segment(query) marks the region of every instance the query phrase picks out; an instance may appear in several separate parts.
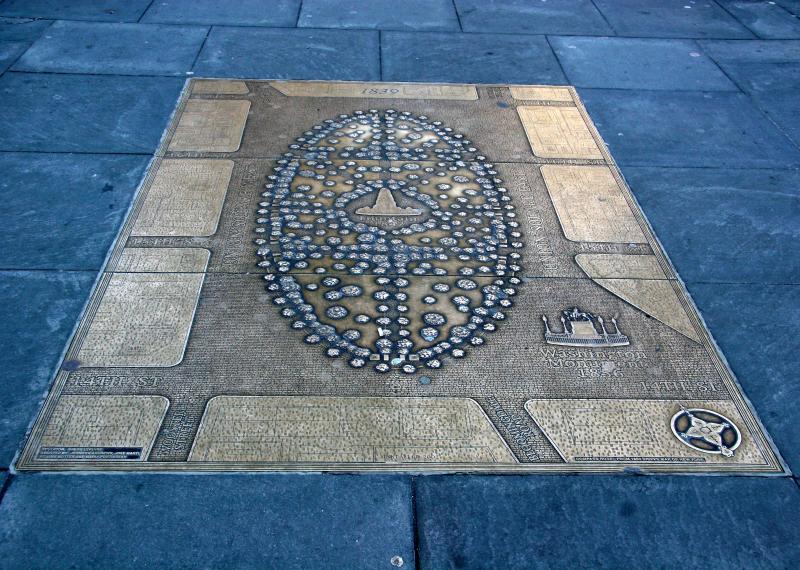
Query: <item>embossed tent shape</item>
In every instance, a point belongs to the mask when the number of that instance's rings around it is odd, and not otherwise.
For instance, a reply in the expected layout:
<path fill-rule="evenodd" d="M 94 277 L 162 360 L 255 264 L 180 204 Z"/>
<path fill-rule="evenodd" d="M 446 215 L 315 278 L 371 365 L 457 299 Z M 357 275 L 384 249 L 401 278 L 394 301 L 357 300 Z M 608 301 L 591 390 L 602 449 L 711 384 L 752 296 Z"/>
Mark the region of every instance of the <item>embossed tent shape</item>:
<path fill-rule="evenodd" d="M 193 79 L 187 86 L 17 465 L 33 470 L 303 470 L 376 471 L 605 472 L 634 468 L 644 471 L 778 473 L 783 465 L 720 355 L 576 94 L 571 87 L 210 80 Z"/>

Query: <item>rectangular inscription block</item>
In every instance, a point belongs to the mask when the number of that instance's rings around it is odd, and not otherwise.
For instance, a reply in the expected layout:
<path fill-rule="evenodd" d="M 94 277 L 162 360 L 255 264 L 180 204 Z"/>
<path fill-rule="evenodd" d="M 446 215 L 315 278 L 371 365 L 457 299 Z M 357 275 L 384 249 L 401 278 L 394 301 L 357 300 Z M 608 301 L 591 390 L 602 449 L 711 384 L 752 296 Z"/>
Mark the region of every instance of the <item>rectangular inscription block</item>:
<path fill-rule="evenodd" d="M 132 232 L 133 236 L 210 236 L 215 232 L 234 165 L 233 161 L 227 160 L 199 159 L 165 159 L 160 163 L 153 182 L 147 190 L 143 205 L 138 215 Z"/>
<path fill-rule="evenodd" d="M 510 87 L 511 96 L 515 99 L 519 100 L 542 101 L 572 102 L 573 98 L 571 92 L 568 88 L 552 87 L 534 86 L 532 87 Z"/>
<path fill-rule="evenodd" d="M 205 271 L 211 254 L 207 249 L 199 248 L 125 248 L 122 252 L 115 268 L 116 273 L 201 273 Z"/>
<path fill-rule="evenodd" d="M 169 404 L 168 400 L 161 396 L 88 396 L 68 395 L 61 398 L 42 437 L 38 455 L 41 459 L 58 460 L 146 460 Z"/>
<path fill-rule="evenodd" d="M 193 85 L 192 93 L 197 94 L 209 94 L 232 95 L 244 95 L 249 93 L 246 83 L 242 81 L 230 80 L 198 80 Z"/>
<path fill-rule="evenodd" d="M 602 158 L 602 154 L 578 109 L 574 107 L 520 106 L 517 110 L 535 155 L 544 158 L 569 158 L 598 159 Z"/>
<path fill-rule="evenodd" d="M 667 275 L 659 264 L 656 256 L 652 255 L 606 254 L 601 253 L 597 254 L 581 253 L 576 256 L 576 261 L 588 276 L 594 279 L 633 279 L 637 280 L 650 279 L 667 279 Z"/>
<path fill-rule="evenodd" d="M 220 396 L 209 402 L 190 457 L 192 461 L 317 462 L 420 462 L 515 462 L 514 458 L 481 409 L 474 401 L 462 398 L 362 398 L 310 397 L 240 397 Z"/>
<path fill-rule="evenodd" d="M 551 198 L 558 214 L 559 220 L 566 237 L 573 241 L 635 243 L 647 243 L 644 235 L 610 169 L 604 166 L 585 166 L 545 165 L 540 168 Z"/>
<path fill-rule="evenodd" d="M 187 102 L 168 147 L 172 151 L 225 152 L 234 152 L 239 148 L 251 103 L 249 101 L 231 100 L 215 100 L 193 99 Z"/>
<path fill-rule="evenodd" d="M 129 250 L 122 255 L 123 266 L 132 266 L 141 270 L 157 267 L 160 260 L 172 267 L 179 263 L 182 269 L 201 273 L 111 273 L 102 298 L 78 354 L 81 365 L 87 367 L 133 366 L 138 367 L 175 366 L 182 360 L 204 276 L 203 272 L 209 253 L 203 249 L 188 256 L 179 250 L 147 249 Z"/>

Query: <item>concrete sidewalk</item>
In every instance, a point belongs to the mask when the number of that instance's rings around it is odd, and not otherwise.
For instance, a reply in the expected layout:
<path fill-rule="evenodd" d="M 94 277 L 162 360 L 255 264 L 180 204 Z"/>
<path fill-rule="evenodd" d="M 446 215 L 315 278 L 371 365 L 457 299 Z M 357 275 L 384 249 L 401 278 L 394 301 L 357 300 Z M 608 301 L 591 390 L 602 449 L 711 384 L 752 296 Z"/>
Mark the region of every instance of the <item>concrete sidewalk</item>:
<path fill-rule="evenodd" d="M 0 478 L 0 568 L 394 568 L 433 568 L 668 567 L 791 568 L 800 567 L 800 490 L 794 477 L 578 476 L 115 475 L 13 474 L 8 470 L 51 382 L 57 364 L 187 77 L 221 77 L 548 84 L 574 84 L 751 401 L 790 468 L 800 469 L 800 379 L 798 373 L 800 306 L 800 2 L 716 0 L 403 0 L 241 0 L 233 3 L 208 0 L 5 0 L 0 3 L 0 295 L 3 381 L 0 391 Z"/>

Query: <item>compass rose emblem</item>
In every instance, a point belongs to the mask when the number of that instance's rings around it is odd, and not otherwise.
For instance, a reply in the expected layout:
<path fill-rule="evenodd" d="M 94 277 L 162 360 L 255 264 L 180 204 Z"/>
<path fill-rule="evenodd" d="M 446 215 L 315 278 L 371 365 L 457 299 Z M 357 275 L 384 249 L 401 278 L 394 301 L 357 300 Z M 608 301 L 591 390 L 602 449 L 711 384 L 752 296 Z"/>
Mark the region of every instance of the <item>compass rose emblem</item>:
<path fill-rule="evenodd" d="M 691 448 L 704 453 L 720 454 L 726 457 L 732 457 L 741 443 L 741 433 L 732 421 L 718 413 L 707 409 L 682 409 L 674 415 L 671 421 L 672 431 L 679 440 Z"/>

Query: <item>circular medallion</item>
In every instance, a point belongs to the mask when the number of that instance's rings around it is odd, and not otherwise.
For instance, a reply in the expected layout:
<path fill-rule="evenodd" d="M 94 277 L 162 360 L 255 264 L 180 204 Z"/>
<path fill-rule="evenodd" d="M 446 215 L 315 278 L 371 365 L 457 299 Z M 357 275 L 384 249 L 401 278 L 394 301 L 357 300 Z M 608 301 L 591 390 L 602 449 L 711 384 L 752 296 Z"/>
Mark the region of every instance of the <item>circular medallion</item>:
<path fill-rule="evenodd" d="M 496 323 L 505 319 L 520 284 L 522 238 L 511 198 L 494 168 L 464 136 L 427 117 L 391 110 L 368 110 L 329 119 L 303 133 L 276 164 L 259 205 L 256 233 L 257 255 L 273 302 L 296 329 L 304 331 L 309 344 L 323 343 L 326 356 L 346 358 L 352 367 L 363 367 L 369 362 L 378 373 L 395 369 L 411 374 L 420 367 L 439 368 L 445 357 L 463 357 L 467 349 L 484 343 L 484 335 L 496 329 Z"/>
<path fill-rule="evenodd" d="M 705 409 L 686 409 L 682 408 L 671 420 L 672 431 L 679 440 L 691 448 L 704 453 L 720 454 L 730 458 L 741 443 L 741 433 L 733 422 L 719 413 Z"/>

